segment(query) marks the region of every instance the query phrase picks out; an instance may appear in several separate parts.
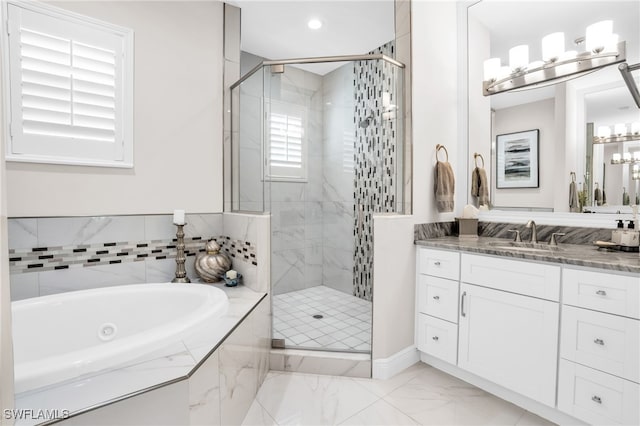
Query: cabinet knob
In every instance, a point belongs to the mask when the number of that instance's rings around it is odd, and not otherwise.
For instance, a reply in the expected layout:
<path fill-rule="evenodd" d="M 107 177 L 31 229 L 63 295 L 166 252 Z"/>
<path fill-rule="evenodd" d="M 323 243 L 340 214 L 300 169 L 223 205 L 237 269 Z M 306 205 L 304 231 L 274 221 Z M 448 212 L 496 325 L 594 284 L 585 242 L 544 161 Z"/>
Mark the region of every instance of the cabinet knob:
<path fill-rule="evenodd" d="M 601 296 L 605 296 L 607 295 L 606 291 L 602 290 L 598 290 L 597 292 L 596 290 L 596 294 Z"/>
<path fill-rule="evenodd" d="M 436 266 L 440 266 L 441 265 L 440 261 L 435 261 L 434 264 Z"/>
<path fill-rule="evenodd" d="M 434 298 L 432 299 L 436 300 L 436 301 L 440 299 L 441 298 L 437 295 L 432 297 Z"/>
<path fill-rule="evenodd" d="M 591 399 L 595 402 L 599 404 L 602 404 L 602 400 L 599 396 L 594 395 Z"/>
<path fill-rule="evenodd" d="M 602 339 L 598 338 L 597 337 L 594 341 L 594 343 L 599 345 L 604 346 L 604 341 Z"/>
<path fill-rule="evenodd" d="M 435 341 L 438 341 L 439 339 L 439 337 L 438 336 L 434 336 L 431 338 Z"/>

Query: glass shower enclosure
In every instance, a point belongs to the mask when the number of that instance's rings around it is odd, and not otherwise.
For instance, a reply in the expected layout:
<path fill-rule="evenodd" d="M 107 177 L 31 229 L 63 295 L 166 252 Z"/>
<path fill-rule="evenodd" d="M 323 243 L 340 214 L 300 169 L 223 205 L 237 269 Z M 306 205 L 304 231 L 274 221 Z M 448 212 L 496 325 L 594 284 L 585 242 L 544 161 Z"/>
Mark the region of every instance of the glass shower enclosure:
<path fill-rule="evenodd" d="M 274 347 L 370 353 L 372 312 L 373 213 L 402 213 L 403 203 L 403 65 L 386 55 L 393 52 L 393 42 L 368 55 L 262 62 L 232 86 L 232 134 L 231 141 L 232 211 L 268 212 L 271 216 L 271 283 Z"/>

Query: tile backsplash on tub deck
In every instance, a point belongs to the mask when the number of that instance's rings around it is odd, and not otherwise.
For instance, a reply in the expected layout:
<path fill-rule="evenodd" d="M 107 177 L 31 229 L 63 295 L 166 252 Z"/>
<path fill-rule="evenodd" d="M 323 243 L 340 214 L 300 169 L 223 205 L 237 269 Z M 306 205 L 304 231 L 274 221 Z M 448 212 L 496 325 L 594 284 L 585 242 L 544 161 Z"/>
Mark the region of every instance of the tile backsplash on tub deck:
<path fill-rule="evenodd" d="M 28 218 L 12 218 L 8 219 L 12 300 L 17 300 L 32 297 L 69 291 L 108 286 L 150 282 L 167 282 L 174 278 L 175 271 L 176 243 L 176 228 L 170 215 L 135 216 Z M 230 255 L 235 269 L 257 270 L 258 261 L 255 243 L 224 232 L 223 214 L 191 214 L 186 216 L 185 239 L 186 266 L 188 275 L 192 280 L 198 279 L 193 265 L 197 254 L 203 251 L 207 240 L 215 239 L 224 251 Z"/>

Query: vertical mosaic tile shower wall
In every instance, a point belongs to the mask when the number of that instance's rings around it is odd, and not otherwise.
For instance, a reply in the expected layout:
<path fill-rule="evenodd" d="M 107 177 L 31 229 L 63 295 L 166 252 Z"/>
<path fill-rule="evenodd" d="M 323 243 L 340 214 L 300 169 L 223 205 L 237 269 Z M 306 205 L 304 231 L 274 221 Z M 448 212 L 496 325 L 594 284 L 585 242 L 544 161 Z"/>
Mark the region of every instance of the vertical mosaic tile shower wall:
<path fill-rule="evenodd" d="M 395 117 L 396 111 L 389 106 L 398 105 L 396 84 L 398 69 L 391 64 L 381 60 L 354 62 L 355 110 L 354 118 L 355 128 L 355 157 L 354 224 L 355 251 L 354 256 L 354 295 L 367 300 L 372 300 L 373 236 L 373 213 L 396 211 L 397 191 L 399 182 L 396 182 L 396 159 L 398 151 L 398 131 Z M 390 42 L 370 53 L 377 54 L 381 53 L 394 58 L 394 42 Z"/>

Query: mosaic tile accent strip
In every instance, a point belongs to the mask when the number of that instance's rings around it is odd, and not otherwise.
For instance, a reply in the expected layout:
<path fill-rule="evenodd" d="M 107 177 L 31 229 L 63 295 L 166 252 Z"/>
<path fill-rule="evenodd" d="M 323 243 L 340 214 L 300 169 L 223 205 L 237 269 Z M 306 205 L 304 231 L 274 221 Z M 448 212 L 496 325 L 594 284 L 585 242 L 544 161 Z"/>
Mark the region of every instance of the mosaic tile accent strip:
<path fill-rule="evenodd" d="M 354 295 L 365 300 L 372 300 L 373 234 L 373 213 L 394 212 L 396 207 L 396 193 L 399 183 L 395 181 L 397 142 L 396 119 L 390 115 L 395 112 L 384 111 L 383 102 L 384 93 L 390 93 L 390 104 L 397 104 L 395 86 L 396 68 L 383 60 L 378 61 L 360 61 L 354 63 L 355 112 L 354 121 L 356 131 L 355 144 L 354 236 L 355 240 L 354 261 Z M 381 53 L 391 57 L 395 56 L 395 42 L 390 42 L 369 53 Z"/>
<path fill-rule="evenodd" d="M 156 260 L 176 258 L 176 239 L 170 240 L 154 240 L 146 242 L 111 242 L 98 244 L 71 246 L 49 247 L 37 247 L 29 249 L 10 249 L 8 254 L 11 274 L 56 270 L 131 262 L 147 260 Z M 238 259 L 246 263 L 257 266 L 256 247 L 250 242 L 234 239 L 227 236 L 217 236 L 216 241 L 225 252 L 234 260 Z M 194 256 L 205 251 L 205 244 L 207 239 L 200 237 L 185 238 L 185 253 L 187 257 Z"/>

